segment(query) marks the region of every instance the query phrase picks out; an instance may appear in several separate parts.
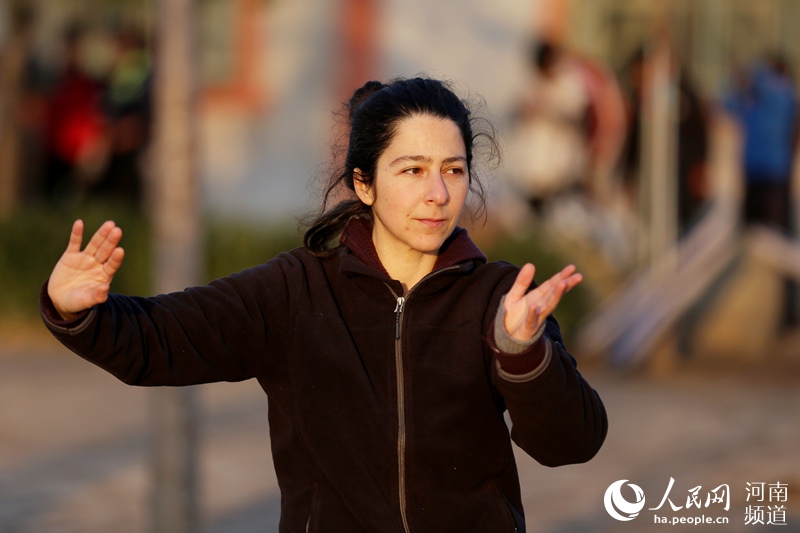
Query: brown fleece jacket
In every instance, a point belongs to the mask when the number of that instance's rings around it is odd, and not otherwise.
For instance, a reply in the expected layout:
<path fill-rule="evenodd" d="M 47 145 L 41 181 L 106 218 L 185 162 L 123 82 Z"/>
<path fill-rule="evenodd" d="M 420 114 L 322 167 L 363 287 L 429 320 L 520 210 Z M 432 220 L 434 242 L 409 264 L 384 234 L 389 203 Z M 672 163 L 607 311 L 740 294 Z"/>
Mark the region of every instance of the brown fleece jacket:
<path fill-rule="evenodd" d="M 319 259 L 303 248 L 285 253 L 264 264 L 186 291 L 146 298 L 113 295 L 72 324 L 62 321 L 42 288 L 41 303 L 45 324 L 65 346 L 129 384 L 149 386 L 173 386 L 256 378 L 268 396 L 272 453 L 282 494 L 280 532 L 524 532 L 525 523 L 511 439 L 540 463 L 551 466 L 587 461 L 599 451 L 608 427 L 602 400 L 577 371 L 575 361 L 565 350 L 556 321 L 549 317 L 542 338 L 515 354 L 501 352 L 494 341 L 496 312 L 519 269 L 504 262 L 488 262 L 462 229 L 457 229 L 442 248 L 435 270 L 404 295 L 400 282 L 390 279 L 377 258 L 366 221 L 352 220 L 334 256 Z M 510 435 L 503 414 L 508 409 L 513 425 Z"/>

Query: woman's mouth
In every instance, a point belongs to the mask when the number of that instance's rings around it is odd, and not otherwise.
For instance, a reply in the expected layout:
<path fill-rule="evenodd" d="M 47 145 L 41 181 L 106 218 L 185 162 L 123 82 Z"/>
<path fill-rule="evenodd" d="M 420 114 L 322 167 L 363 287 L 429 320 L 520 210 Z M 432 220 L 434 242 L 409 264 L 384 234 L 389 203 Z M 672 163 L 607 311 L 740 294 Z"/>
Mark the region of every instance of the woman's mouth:
<path fill-rule="evenodd" d="M 435 229 L 440 227 L 446 224 L 446 219 L 436 218 L 421 218 L 417 219 L 420 224 L 426 227 L 431 229 Z"/>

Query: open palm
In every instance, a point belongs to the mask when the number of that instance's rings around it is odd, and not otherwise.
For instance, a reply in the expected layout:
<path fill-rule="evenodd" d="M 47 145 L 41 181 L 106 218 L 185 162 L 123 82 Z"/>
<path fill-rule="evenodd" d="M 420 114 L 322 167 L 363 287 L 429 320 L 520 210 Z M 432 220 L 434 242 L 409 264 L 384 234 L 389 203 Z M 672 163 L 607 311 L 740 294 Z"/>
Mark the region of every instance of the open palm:
<path fill-rule="evenodd" d="M 55 308 L 63 318 L 69 320 L 81 312 L 95 305 L 106 301 L 112 280 L 122 263 L 124 256 L 124 251 L 119 245 L 122 235 L 122 230 L 111 221 L 105 222 L 92 237 L 82 252 L 81 247 L 83 239 L 84 224 L 80 219 L 73 224 L 68 245 L 51 274 L 48 285 L 48 294 Z"/>
<path fill-rule="evenodd" d="M 535 275 L 535 267 L 530 263 L 523 266 L 518 275 L 513 286 L 506 295 L 503 301 L 505 310 L 504 325 L 507 332 L 514 338 L 523 342 L 532 339 L 548 316 L 555 310 L 564 294 L 573 288 L 583 280 L 583 276 L 577 272 L 575 265 L 569 265 L 553 276 L 532 290 L 528 291 Z"/>

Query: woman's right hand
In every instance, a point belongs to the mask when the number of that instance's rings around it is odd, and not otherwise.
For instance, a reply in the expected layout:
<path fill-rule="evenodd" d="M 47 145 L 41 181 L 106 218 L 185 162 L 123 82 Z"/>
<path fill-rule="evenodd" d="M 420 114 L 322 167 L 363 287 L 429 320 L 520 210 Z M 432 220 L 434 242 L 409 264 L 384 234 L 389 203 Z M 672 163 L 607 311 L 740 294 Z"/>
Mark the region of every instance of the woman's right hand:
<path fill-rule="evenodd" d="M 81 220 L 76 220 L 73 224 L 68 246 L 56 265 L 50 276 L 47 290 L 54 307 L 64 320 L 73 320 L 83 311 L 106 301 L 113 277 L 120 267 L 124 257 L 124 249 L 118 246 L 122 236 L 122 230 L 112 221 L 105 222 L 92 237 L 82 252 L 81 248 L 83 237 L 84 225 Z"/>

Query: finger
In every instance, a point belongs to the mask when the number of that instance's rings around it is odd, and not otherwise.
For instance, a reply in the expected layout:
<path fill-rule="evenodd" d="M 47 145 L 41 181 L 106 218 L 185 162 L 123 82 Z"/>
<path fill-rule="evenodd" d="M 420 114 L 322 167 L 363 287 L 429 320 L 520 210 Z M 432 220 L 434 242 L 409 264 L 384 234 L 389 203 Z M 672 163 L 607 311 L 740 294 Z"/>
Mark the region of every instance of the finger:
<path fill-rule="evenodd" d="M 566 280 L 575 273 L 577 269 L 576 269 L 575 265 L 570 264 L 565 267 L 552 278 L 559 280 Z"/>
<path fill-rule="evenodd" d="M 513 285 L 507 294 L 507 299 L 513 302 L 517 301 L 524 297 L 532 282 L 535 274 L 535 266 L 527 262 L 520 270 Z"/>
<path fill-rule="evenodd" d="M 110 284 L 102 284 L 95 289 L 94 301 L 99 304 L 100 303 L 104 303 L 108 298 L 108 294 L 110 290 Z"/>
<path fill-rule="evenodd" d="M 115 226 L 114 221 L 105 221 L 92 237 L 84 250 L 88 255 L 94 256 L 111 231 Z"/>
<path fill-rule="evenodd" d="M 72 253 L 79 253 L 82 242 L 84 225 L 82 220 L 79 219 L 74 222 L 72 227 L 68 244 L 65 252 Z"/>
<path fill-rule="evenodd" d="M 113 251 L 108 259 L 103 265 L 103 269 L 106 274 L 110 279 L 114 276 L 121 266 L 124 258 L 124 249 L 120 247 L 116 247 Z"/>
<path fill-rule="evenodd" d="M 573 265 L 569 265 L 565 267 L 542 284 L 543 290 L 552 291 L 557 285 L 563 281 L 570 280 L 569 283 L 577 284 L 580 281 L 572 280 L 572 276 L 576 274 L 576 267 Z M 578 274 L 577 275 L 582 279 L 582 275 Z"/>
<path fill-rule="evenodd" d="M 538 304 L 543 315 L 547 316 L 554 312 L 564 295 L 582 281 L 583 277 L 581 274 L 573 274 L 568 278 L 553 285 L 551 290 L 542 295 Z"/>
<path fill-rule="evenodd" d="M 570 275 L 568 278 L 558 281 L 555 285 L 553 291 L 553 295 L 557 295 L 558 299 L 559 299 L 565 294 L 570 291 L 576 286 L 583 280 L 583 276 L 578 273 Z"/>
<path fill-rule="evenodd" d="M 109 258 L 117 247 L 122 237 L 122 230 L 118 227 L 113 227 L 109 233 L 105 241 L 102 242 L 95 254 L 96 260 L 101 263 L 105 263 Z"/>
<path fill-rule="evenodd" d="M 571 290 L 576 286 L 584 280 L 583 275 L 579 273 L 575 273 L 569 277 L 565 280 L 567 287 L 565 292 L 569 292 Z"/>
<path fill-rule="evenodd" d="M 546 285 L 542 285 L 531 291 L 525 296 L 527 308 L 537 310 L 538 315 L 547 316 L 555 309 L 559 298 L 557 292 L 559 286 L 551 281 Z"/>
<path fill-rule="evenodd" d="M 538 306 L 532 306 L 528 311 L 525 322 L 525 326 L 526 332 L 528 338 L 532 337 L 538 330 L 542 314 L 542 309 Z"/>

